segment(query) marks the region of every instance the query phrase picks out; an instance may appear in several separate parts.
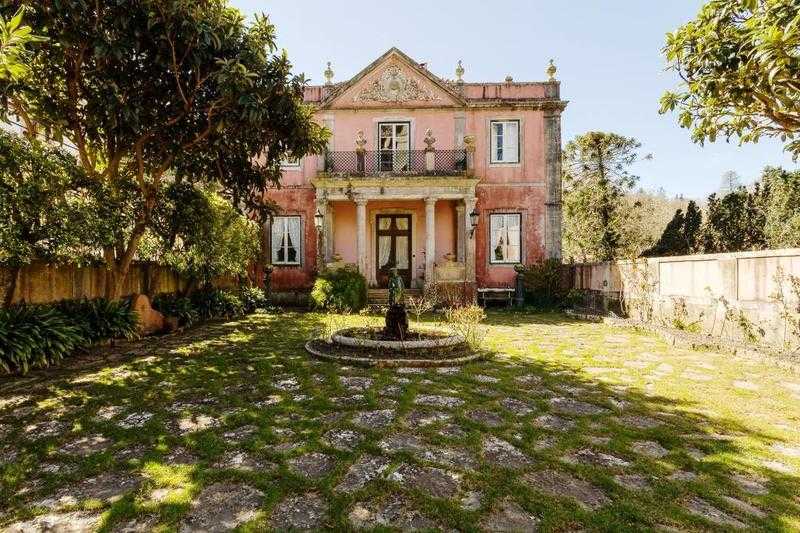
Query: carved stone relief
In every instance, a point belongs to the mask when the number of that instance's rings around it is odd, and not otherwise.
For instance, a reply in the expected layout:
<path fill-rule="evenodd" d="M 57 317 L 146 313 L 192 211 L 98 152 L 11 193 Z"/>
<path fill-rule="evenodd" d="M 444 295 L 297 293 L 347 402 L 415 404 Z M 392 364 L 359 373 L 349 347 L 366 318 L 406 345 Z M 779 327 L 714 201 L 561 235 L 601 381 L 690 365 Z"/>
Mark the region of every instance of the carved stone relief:
<path fill-rule="evenodd" d="M 429 101 L 437 101 L 442 99 L 432 90 L 423 86 L 419 80 L 409 77 L 397 64 L 390 64 L 379 77 L 360 91 L 354 98 L 354 102 L 363 102 L 367 101 L 384 102 Z"/>

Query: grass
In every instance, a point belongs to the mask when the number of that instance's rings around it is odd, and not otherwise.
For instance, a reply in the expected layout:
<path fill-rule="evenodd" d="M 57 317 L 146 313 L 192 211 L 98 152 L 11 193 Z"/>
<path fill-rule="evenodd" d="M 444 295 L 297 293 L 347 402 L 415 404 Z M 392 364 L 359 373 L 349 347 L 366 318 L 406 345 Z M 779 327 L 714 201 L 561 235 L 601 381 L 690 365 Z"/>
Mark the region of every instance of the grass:
<path fill-rule="evenodd" d="M 675 349 L 649 334 L 569 319 L 557 314 L 490 312 L 485 328 L 490 360 L 465 366 L 455 374 L 350 368 L 310 360 L 301 347 L 307 338 L 332 327 L 375 325 L 377 318 L 290 312 L 254 315 L 237 322 L 209 324 L 186 333 L 107 349 L 107 358 L 0 382 L 0 528 L 50 513 L 84 512 L 98 529 L 111 531 L 133 524 L 164 531 L 177 530 L 194 511 L 204 489 L 221 482 L 254 487 L 264 498 L 240 529 L 257 531 L 271 526 L 288 496 L 316 494 L 326 503 L 319 529 L 350 530 L 355 505 L 373 506 L 394 495 L 437 527 L 473 531 L 499 522 L 499 510 L 509 501 L 537 520 L 540 530 L 642 531 L 668 527 L 691 531 L 730 530 L 730 526 L 689 510 L 697 499 L 747 528 L 768 531 L 800 531 L 800 377 L 764 362 L 714 353 Z M 432 497 L 425 489 L 389 475 L 402 463 L 440 468 L 456 474 L 459 493 L 449 498 Z M 412 434 L 429 448 L 461 450 L 476 461 L 473 467 L 433 464 L 412 449 L 387 454 L 379 445 L 384 437 Z M 588 483 L 605 503 L 593 509 L 578 504 L 564 484 L 554 492 L 525 477 L 546 468 Z M 362 455 L 386 456 L 392 463 L 383 474 L 351 494 L 333 490 Z M 483 444 L 490 434 L 511 444 L 530 461 L 525 467 L 511 470 L 488 460 Z M 536 419 L 553 411 L 564 398 L 595 408 L 588 414 L 559 414 L 574 427 L 558 432 L 537 426 Z M 332 458 L 321 476 L 312 480 L 297 473 L 291 463 L 313 451 Z M 584 448 L 628 461 L 628 467 L 610 467 L 564 460 Z M 392 408 L 397 415 L 387 427 L 353 425 L 356 412 Z M 102 493 L 83 490 L 83 480 L 104 475 L 111 480 L 136 480 L 130 488 Z M 351 450 L 334 449 L 322 437 L 332 429 L 351 429 L 363 437 Z M 222 457 L 238 451 L 259 464 L 248 471 L 217 467 Z M 462 400 L 454 409 L 417 405 L 418 395 L 439 395 Z M 103 444 L 79 456 L 64 446 L 86 437 L 103 438 Z M 649 489 L 628 490 L 614 480 L 621 473 L 648 480 Z M 426 425 L 405 422 L 411 412 L 447 415 L 449 419 Z M 667 454 L 656 458 L 634 450 L 639 443 L 657 443 Z M 370 378 L 365 391 L 348 390 L 341 378 Z M 506 405 L 513 398 L 531 410 L 520 415 Z M 477 510 L 461 503 L 471 491 L 479 495 Z M 130 414 L 146 414 L 140 426 L 124 424 Z M 756 484 L 756 495 L 736 481 L 743 478 Z M 690 480 L 669 479 L 676 472 L 689 472 Z M 240 439 L 225 434 L 244 427 Z M 52 497 L 74 496 L 53 506 Z M 461 428 L 463 435 L 448 433 L 445 428 Z M 475 411 L 492 413 L 487 423 Z"/>

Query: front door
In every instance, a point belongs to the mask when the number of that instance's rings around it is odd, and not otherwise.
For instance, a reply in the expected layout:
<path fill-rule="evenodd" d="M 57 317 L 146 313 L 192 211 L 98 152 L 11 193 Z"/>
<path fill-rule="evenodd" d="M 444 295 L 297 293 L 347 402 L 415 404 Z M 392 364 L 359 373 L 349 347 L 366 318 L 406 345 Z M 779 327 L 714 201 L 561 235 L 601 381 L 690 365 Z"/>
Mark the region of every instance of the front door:
<path fill-rule="evenodd" d="M 392 266 L 396 267 L 407 288 L 410 287 L 411 277 L 411 215 L 377 215 L 376 246 L 376 276 L 379 287 L 384 288 L 388 287 L 388 277 Z"/>
<path fill-rule="evenodd" d="M 409 166 L 409 143 L 410 123 L 404 122 L 397 123 L 379 123 L 379 164 L 381 172 L 400 172 L 407 171 Z"/>

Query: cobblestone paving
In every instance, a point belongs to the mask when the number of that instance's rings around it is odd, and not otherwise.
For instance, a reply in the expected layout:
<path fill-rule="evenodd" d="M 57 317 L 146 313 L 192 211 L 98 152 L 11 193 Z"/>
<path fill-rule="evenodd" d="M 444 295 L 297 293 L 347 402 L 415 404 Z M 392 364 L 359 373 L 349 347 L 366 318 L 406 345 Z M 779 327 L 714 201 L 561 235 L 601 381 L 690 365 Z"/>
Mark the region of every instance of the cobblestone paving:
<path fill-rule="evenodd" d="M 549 315 L 491 313 L 487 324 L 489 360 L 461 368 L 376 370 L 344 367 L 312 360 L 301 350 L 304 341 L 326 318 L 312 313 L 257 314 L 239 322 L 210 324 L 188 332 L 120 346 L 62 368 L 0 382 L 0 531 L 168 531 L 290 530 L 603 531 L 659 530 L 663 531 L 800 530 L 800 376 L 770 364 L 711 353 L 677 350 L 648 335 Z M 339 318 L 356 323 L 364 317 Z"/>

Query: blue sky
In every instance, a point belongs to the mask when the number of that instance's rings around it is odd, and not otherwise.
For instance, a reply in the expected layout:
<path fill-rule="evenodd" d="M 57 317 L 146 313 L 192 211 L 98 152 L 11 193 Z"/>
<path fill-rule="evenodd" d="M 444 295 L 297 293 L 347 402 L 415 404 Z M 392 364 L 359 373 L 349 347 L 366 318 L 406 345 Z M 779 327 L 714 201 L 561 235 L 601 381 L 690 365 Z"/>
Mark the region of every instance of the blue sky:
<path fill-rule="evenodd" d="M 298 72 L 303 72 L 315 83 L 321 83 L 325 62 L 331 60 L 338 82 L 349 78 L 392 46 L 396 46 L 420 62 L 426 62 L 434 73 L 452 79 L 456 61 L 462 59 L 466 70 L 465 81 L 498 81 L 510 74 L 518 81 L 544 80 L 547 60 L 554 57 L 562 84 L 562 98 L 571 101 L 563 117 L 563 142 L 588 130 L 612 131 L 641 140 L 643 153 L 653 153 L 653 160 L 640 163 L 636 170 L 645 189 L 663 188 L 671 195 L 680 194 L 694 198 L 703 197 L 717 189 L 723 172 L 734 169 L 747 182 L 754 180 L 765 165 L 799 168 L 783 151 L 780 142 L 763 141 L 756 145 L 727 144 L 724 140 L 701 147 L 690 142 L 688 131 L 678 127 L 674 115 L 658 115 L 658 100 L 663 91 L 676 85 L 676 74 L 664 71 L 664 61 L 660 52 L 665 34 L 694 17 L 702 3 L 698 0 L 606 0 L 526 1 L 492 0 L 374 2 L 333 0 L 230 0 L 246 14 L 266 12 L 277 27 L 279 46 L 286 49 Z"/>

